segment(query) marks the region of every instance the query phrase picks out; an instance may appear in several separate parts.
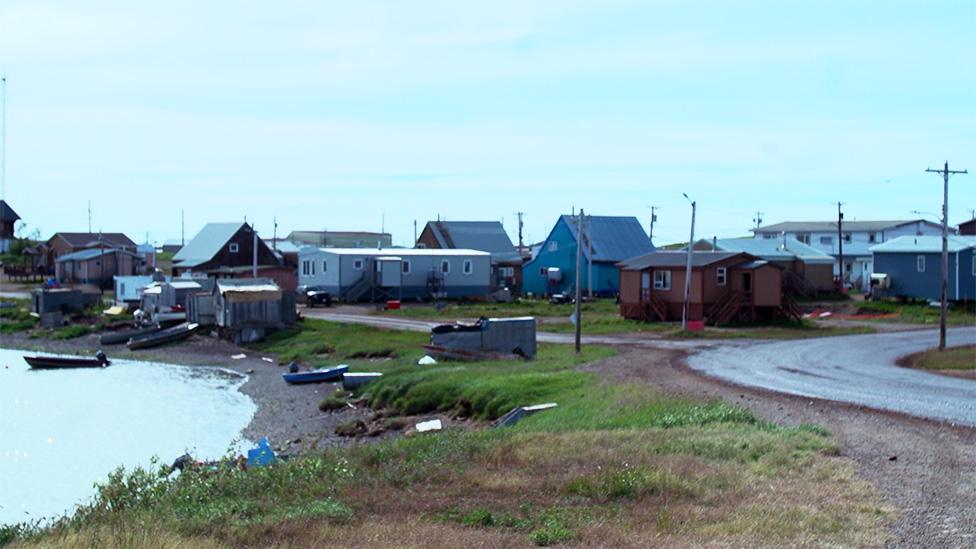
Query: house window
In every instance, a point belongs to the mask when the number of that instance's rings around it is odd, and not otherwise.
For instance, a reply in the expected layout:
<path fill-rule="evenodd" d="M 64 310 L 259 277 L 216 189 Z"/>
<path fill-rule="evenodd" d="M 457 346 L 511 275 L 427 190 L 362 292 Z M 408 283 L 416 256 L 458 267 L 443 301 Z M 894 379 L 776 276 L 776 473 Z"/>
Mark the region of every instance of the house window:
<path fill-rule="evenodd" d="M 554 252 L 558 251 L 558 243 L 555 241 L 550 241 L 548 244 L 548 251 L 550 252 Z"/>
<path fill-rule="evenodd" d="M 773 239 L 777 238 L 778 235 L 774 233 L 762 233 L 763 238 L 766 239 Z"/>
<path fill-rule="evenodd" d="M 848 243 L 852 241 L 852 234 L 850 233 L 844 233 L 843 236 L 843 240 Z"/>
<path fill-rule="evenodd" d="M 462 270 L 465 275 L 469 275 L 473 273 L 473 264 L 471 260 L 464 260 Z"/>
<path fill-rule="evenodd" d="M 725 286 L 727 279 L 727 271 L 725 267 L 719 267 L 716 271 L 716 282 L 718 286 Z"/>
<path fill-rule="evenodd" d="M 877 240 L 876 235 L 877 234 L 872 232 L 868 234 L 868 239 L 869 243 L 875 243 Z"/>
<path fill-rule="evenodd" d="M 363 260 L 361 259 L 355 259 L 353 263 L 353 268 L 356 270 L 362 270 L 363 268 Z"/>
<path fill-rule="evenodd" d="M 410 274 L 411 270 L 411 264 L 409 260 L 406 260 L 402 261 L 402 273 L 405 274 Z"/>
<path fill-rule="evenodd" d="M 808 233 L 797 233 L 796 238 L 796 240 L 805 244 L 810 244 L 810 234 Z"/>
<path fill-rule="evenodd" d="M 833 238 L 830 236 L 821 236 L 819 239 L 820 244 L 823 245 L 832 245 L 833 243 Z"/>
<path fill-rule="evenodd" d="M 322 272 L 325 273 L 327 272 L 327 260 L 323 260 L 322 263 Z"/>
<path fill-rule="evenodd" d="M 541 277 L 546 278 L 548 277 L 548 268 L 546 267 L 541 267 L 539 273 Z"/>
<path fill-rule="evenodd" d="M 233 242 L 229 244 L 229 248 L 228 248 L 230 253 L 238 253 L 239 251 L 239 244 L 234 242 Z"/>
<path fill-rule="evenodd" d="M 671 290 L 671 271 L 654 271 L 654 290 Z"/>
<path fill-rule="evenodd" d="M 307 271 L 308 271 L 307 267 L 308 261 L 304 261 L 303 259 L 301 266 L 302 268 L 302 275 L 305 276 L 307 275 Z"/>
<path fill-rule="evenodd" d="M 917 272 L 925 272 L 926 268 L 926 259 L 924 255 L 917 255 L 916 262 Z"/>
<path fill-rule="evenodd" d="M 450 264 L 449 260 L 442 260 L 441 265 L 441 272 L 444 274 L 449 274 L 450 272 Z"/>
<path fill-rule="evenodd" d="M 507 277 L 509 278 L 514 277 L 514 267 L 501 267 L 499 270 L 499 274 L 503 277 Z"/>

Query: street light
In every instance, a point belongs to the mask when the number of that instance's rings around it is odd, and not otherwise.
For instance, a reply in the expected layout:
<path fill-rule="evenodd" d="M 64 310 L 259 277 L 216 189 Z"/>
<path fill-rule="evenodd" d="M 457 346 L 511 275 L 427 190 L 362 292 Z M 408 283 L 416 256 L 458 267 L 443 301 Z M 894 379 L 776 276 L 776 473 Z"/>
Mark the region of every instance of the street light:
<path fill-rule="evenodd" d="M 686 193 L 681 193 L 692 206 L 691 228 L 686 261 L 686 270 L 682 316 L 682 330 L 686 332 L 689 312 L 689 306 L 690 290 L 692 274 L 692 259 L 694 240 L 694 230 L 696 207 L 696 202 L 690 199 Z"/>

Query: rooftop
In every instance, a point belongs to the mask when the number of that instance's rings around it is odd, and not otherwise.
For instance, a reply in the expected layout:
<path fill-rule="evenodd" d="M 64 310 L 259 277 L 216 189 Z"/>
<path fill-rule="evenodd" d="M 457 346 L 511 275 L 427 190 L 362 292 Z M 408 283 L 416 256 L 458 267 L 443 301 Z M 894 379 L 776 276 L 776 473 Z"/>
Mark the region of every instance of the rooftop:
<path fill-rule="evenodd" d="M 788 260 L 799 259 L 807 263 L 826 263 L 831 264 L 835 261 L 832 256 L 793 238 L 764 239 L 749 238 L 719 239 L 715 241 L 703 239 L 697 242 L 696 246 L 704 244 L 710 245 L 715 244 L 718 250 L 732 252 L 743 252 L 769 260 Z"/>
<path fill-rule="evenodd" d="M 752 229 L 753 233 L 786 232 L 837 232 L 837 220 L 830 221 L 788 221 Z M 911 223 L 922 222 L 932 225 L 937 225 L 936 223 L 922 219 L 912 219 L 908 220 L 853 221 L 844 221 L 842 225 L 844 231 L 881 231 Z"/>
<path fill-rule="evenodd" d="M 301 251 L 306 254 L 309 251 L 320 251 L 338 255 L 361 256 L 371 256 L 389 257 L 396 256 L 400 257 L 445 256 L 490 256 L 491 254 L 483 251 L 468 249 L 434 249 L 412 248 L 324 248 L 304 247 Z"/>
<path fill-rule="evenodd" d="M 941 253 L 942 247 L 942 236 L 902 236 L 872 247 L 871 251 L 875 253 Z M 976 236 L 966 236 L 950 235 L 947 240 L 949 254 L 971 248 L 976 248 Z"/>
<path fill-rule="evenodd" d="M 63 255 L 57 258 L 58 263 L 69 261 L 83 261 L 106 255 L 118 253 L 122 253 L 130 255 L 136 255 L 131 252 L 126 250 L 115 248 L 91 248 Z"/>
<path fill-rule="evenodd" d="M 442 249 L 474 249 L 491 253 L 493 261 L 512 262 L 521 262 L 521 257 L 500 222 L 496 221 L 433 221 L 427 223 L 425 230 L 429 228 Z"/>
<path fill-rule="evenodd" d="M 242 222 L 232 223 L 207 223 L 199 233 L 176 253 L 173 258 L 173 263 L 181 267 L 192 267 L 211 260 L 230 239 L 246 224 Z"/>
<path fill-rule="evenodd" d="M 623 270 L 641 270 L 651 267 L 678 267 L 683 268 L 687 265 L 688 251 L 654 251 L 617 264 Z M 738 256 L 743 256 L 744 259 L 751 260 L 752 256 L 738 252 L 710 251 L 697 251 L 692 254 L 692 268 L 701 267 L 726 260 Z"/>
<path fill-rule="evenodd" d="M 584 234 L 591 238 L 593 256 L 591 261 L 620 262 L 655 250 L 637 218 L 632 216 L 587 216 L 584 225 Z M 578 239 L 577 234 L 579 223 L 579 216 L 563 215 L 560 219 L 565 222 L 574 239 Z M 588 253 L 588 249 L 584 247 L 584 254 Z"/>
<path fill-rule="evenodd" d="M 21 219 L 19 215 L 13 210 L 5 200 L 0 200 L 0 222 L 14 222 Z"/>

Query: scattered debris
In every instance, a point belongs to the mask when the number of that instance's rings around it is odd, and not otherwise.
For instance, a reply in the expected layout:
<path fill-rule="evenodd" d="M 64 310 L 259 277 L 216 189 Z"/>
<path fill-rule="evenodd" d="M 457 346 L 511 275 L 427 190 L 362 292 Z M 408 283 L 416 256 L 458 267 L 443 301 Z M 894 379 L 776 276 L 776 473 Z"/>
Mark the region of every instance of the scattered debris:
<path fill-rule="evenodd" d="M 243 359 L 247 357 L 247 355 L 243 353 L 239 353 L 241 354 L 236 354 L 231 356 L 232 359 L 237 360 Z"/>
<path fill-rule="evenodd" d="M 253 369 L 248 369 L 244 371 L 246 372 L 244 373 L 249 374 L 254 374 L 255 372 L 255 370 Z"/>
<path fill-rule="evenodd" d="M 335 433 L 340 436 L 347 437 L 354 437 L 366 434 L 369 430 L 364 421 L 356 419 L 339 425 L 335 428 Z"/>
<path fill-rule="evenodd" d="M 832 316 L 833 313 L 832 313 L 828 311 L 826 312 L 821 313 L 817 316 L 820 318 L 824 318 Z"/>
<path fill-rule="evenodd" d="M 257 447 L 247 451 L 247 467 L 262 467 L 272 465 L 276 458 L 274 451 L 271 447 L 267 438 L 263 436 L 258 443 Z"/>
<path fill-rule="evenodd" d="M 437 364 L 437 361 L 432 357 L 428 355 L 427 354 L 418 361 L 418 365 L 433 365 Z"/>
<path fill-rule="evenodd" d="M 127 308 L 123 306 L 117 306 L 113 306 L 103 311 L 103 314 L 109 316 L 118 316 L 123 314 L 127 312 Z"/>
<path fill-rule="evenodd" d="M 274 363 L 274 361 L 272 358 L 266 357 L 262 357 L 261 360 L 270 363 Z"/>
<path fill-rule="evenodd" d="M 440 419 L 433 420 L 417 423 L 415 426 L 415 430 L 420 433 L 424 432 L 435 431 L 440 431 L 443 427 Z"/>
<path fill-rule="evenodd" d="M 357 372 L 355 373 L 344 373 L 342 379 L 343 389 L 347 390 L 351 390 L 367 384 L 377 380 L 384 375 L 378 372 Z"/>
<path fill-rule="evenodd" d="M 537 405 L 517 407 L 513 409 L 492 423 L 492 427 L 501 427 L 514 425 L 524 417 L 528 416 L 540 411 L 551 409 L 557 407 L 557 403 L 546 403 Z"/>

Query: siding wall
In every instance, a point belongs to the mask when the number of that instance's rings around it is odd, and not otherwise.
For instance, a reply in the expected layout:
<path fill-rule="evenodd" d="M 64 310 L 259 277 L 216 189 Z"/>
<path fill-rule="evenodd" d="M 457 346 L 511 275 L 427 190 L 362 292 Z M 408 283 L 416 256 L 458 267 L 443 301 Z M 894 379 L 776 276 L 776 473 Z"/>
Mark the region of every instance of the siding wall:
<path fill-rule="evenodd" d="M 876 272 L 888 274 L 891 279 L 891 287 L 888 292 L 891 296 L 902 296 L 918 299 L 937 300 L 941 299 L 941 253 L 893 253 L 875 252 L 874 259 Z M 948 294 L 950 300 L 976 300 L 976 278 L 973 274 L 973 250 L 969 249 L 949 254 L 948 285 Z M 925 256 L 925 272 L 917 272 L 917 256 Z"/>
<path fill-rule="evenodd" d="M 536 295 L 545 295 L 549 290 L 546 277 L 542 274 L 542 269 L 559 268 L 562 273 L 562 282 L 553 289 L 554 293 L 567 290 L 575 285 L 576 241 L 561 217 L 539 252 L 536 258 L 524 264 L 522 286 L 524 292 Z M 614 262 L 593 262 L 593 291 L 599 293 L 616 293 L 620 291 L 620 278 L 619 271 Z M 581 277 L 581 286 L 585 292 L 589 287 L 589 267 L 584 253 Z M 556 242 L 556 250 L 550 250 L 550 242 Z"/>

